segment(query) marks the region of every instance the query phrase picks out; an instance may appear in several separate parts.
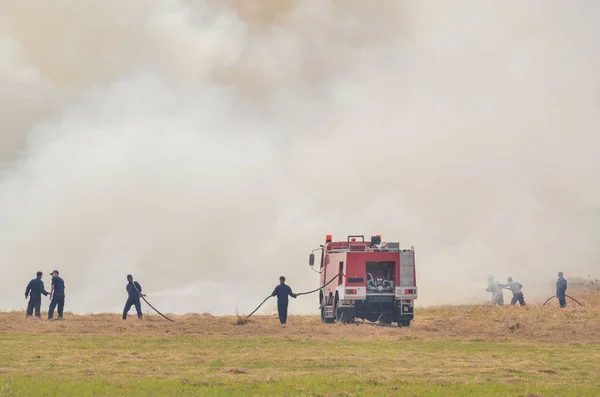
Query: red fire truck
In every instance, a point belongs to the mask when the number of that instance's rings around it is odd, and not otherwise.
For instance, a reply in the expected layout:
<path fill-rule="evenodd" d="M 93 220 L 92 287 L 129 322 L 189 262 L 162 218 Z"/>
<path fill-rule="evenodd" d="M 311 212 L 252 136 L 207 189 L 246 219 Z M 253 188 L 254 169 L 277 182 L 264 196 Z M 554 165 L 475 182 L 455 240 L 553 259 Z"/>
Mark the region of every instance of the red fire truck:
<path fill-rule="evenodd" d="M 349 235 L 346 241 L 332 241 L 332 236 L 327 234 L 325 244 L 314 250 L 309 257 L 309 263 L 314 271 L 315 259 L 314 252 L 320 250 L 321 256 L 319 272 L 321 289 L 319 299 L 321 314 L 321 321 L 326 323 L 341 322 L 353 322 L 356 318 L 387 324 L 397 322 L 398 326 L 409 326 L 413 317 L 414 301 L 417 297 L 414 247 L 401 250 L 399 242 L 382 242 L 380 235 L 373 236 L 366 242 L 363 235 Z M 326 285 L 333 277 L 337 277 L 334 281 Z"/>

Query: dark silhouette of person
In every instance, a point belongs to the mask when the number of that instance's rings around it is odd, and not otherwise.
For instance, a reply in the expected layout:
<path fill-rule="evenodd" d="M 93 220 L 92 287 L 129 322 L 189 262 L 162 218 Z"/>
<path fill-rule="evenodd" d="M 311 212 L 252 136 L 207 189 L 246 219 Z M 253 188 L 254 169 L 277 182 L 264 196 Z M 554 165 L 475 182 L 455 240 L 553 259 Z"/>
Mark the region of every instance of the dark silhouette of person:
<path fill-rule="evenodd" d="M 567 281 L 563 276 L 563 272 L 559 272 L 558 275 L 558 279 L 556 285 L 556 297 L 558 298 L 561 309 L 562 308 L 566 307 L 566 299 Z"/>
<path fill-rule="evenodd" d="M 271 296 L 277 296 L 277 302 L 279 319 L 281 324 L 286 324 L 287 319 L 288 303 L 289 303 L 288 296 L 295 298 L 298 296 L 293 293 L 291 288 L 285 284 L 286 277 L 282 276 L 278 279 L 280 280 L 280 285 L 276 286 Z"/>
<path fill-rule="evenodd" d="M 35 317 L 41 317 L 41 311 L 40 313 L 41 303 L 41 295 L 47 296 L 49 292 L 45 291 L 44 282 L 43 284 L 42 277 L 43 273 L 40 271 L 38 271 L 35 278 L 30 281 L 26 287 L 25 296 L 26 300 L 29 296 L 29 300 L 26 312 L 26 317 L 32 317 L 35 308 Z"/>
<path fill-rule="evenodd" d="M 57 308 L 58 315 L 58 319 L 63 319 L 63 312 L 65 301 L 65 284 L 63 279 L 59 275 L 59 270 L 55 270 L 51 273 L 52 277 L 53 275 L 52 280 L 50 296 L 51 302 L 49 307 L 48 316 L 49 320 L 53 319 L 54 310 Z"/>
<path fill-rule="evenodd" d="M 128 283 L 126 286 L 126 290 L 128 294 L 128 298 L 125 304 L 122 317 L 123 320 L 126 320 L 127 315 L 131 308 L 131 306 L 135 306 L 138 318 L 142 319 L 143 315 L 142 315 L 140 298 L 145 295 L 141 294 L 142 290 L 141 285 L 137 281 L 133 281 L 133 277 L 130 273 L 127 277 Z"/>

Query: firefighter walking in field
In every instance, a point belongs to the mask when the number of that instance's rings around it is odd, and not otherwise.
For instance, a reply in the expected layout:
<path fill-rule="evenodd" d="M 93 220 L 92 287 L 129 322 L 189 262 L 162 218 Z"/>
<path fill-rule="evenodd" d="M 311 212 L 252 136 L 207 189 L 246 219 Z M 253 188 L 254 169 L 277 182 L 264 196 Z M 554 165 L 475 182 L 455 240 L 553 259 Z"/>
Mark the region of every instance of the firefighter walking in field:
<path fill-rule="evenodd" d="M 558 275 L 558 279 L 556 285 L 556 297 L 558 298 L 561 309 L 562 308 L 566 307 L 566 299 L 567 281 L 563 276 L 563 272 L 559 272 Z"/>
<path fill-rule="evenodd" d="M 286 324 L 287 319 L 288 299 L 288 295 L 296 299 L 297 295 L 293 293 L 291 288 L 285 284 L 286 277 L 282 276 L 278 279 L 280 280 L 280 285 L 276 286 L 271 296 L 277 296 L 277 302 L 279 319 L 281 324 Z"/>
<path fill-rule="evenodd" d="M 49 297 L 51 301 L 49 308 L 48 315 L 48 320 L 52 320 L 53 318 L 55 308 L 57 308 L 58 315 L 58 319 L 62 319 L 65 300 L 65 286 L 64 281 L 59 275 L 59 270 L 55 270 L 50 274 L 53 276 L 52 279 L 50 295 Z"/>
<path fill-rule="evenodd" d="M 142 288 L 140 284 L 136 281 L 134 282 L 131 273 L 127 277 L 128 283 L 126 286 L 126 290 L 128 294 L 128 298 L 125 304 L 122 317 L 123 320 L 126 320 L 127 315 L 131 308 L 131 306 L 135 306 L 138 318 L 142 319 L 142 315 L 140 297 L 146 296 L 143 294 L 141 294 Z"/>
<path fill-rule="evenodd" d="M 40 309 L 41 307 L 41 295 L 47 296 L 49 292 L 45 291 L 44 282 L 43 284 L 42 277 L 43 273 L 40 271 L 38 271 L 35 278 L 31 280 L 28 284 L 26 288 L 25 295 L 25 299 L 29 299 L 29 300 L 26 312 L 26 317 L 28 318 L 32 316 L 35 308 L 35 316 L 39 318 L 41 315 Z"/>

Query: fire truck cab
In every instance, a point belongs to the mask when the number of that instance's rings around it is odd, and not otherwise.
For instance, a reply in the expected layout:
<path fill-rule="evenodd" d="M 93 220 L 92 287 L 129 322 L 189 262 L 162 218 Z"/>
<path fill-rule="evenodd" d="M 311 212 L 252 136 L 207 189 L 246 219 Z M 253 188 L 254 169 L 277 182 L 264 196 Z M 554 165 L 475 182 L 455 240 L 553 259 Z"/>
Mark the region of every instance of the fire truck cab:
<path fill-rule="evenodd" d="M 373 236 L 366 242 L 363 235 L 349 235 L 346 241 L 332 241 L 331 235 L 327 235 L 325 243 L 309 255 L 309 265 L 314 268 L 315 262 L 314 252 L 320 250 L 321 256 L 319 268 L 321 289 L 319 299 L 321 314 L 321 321 L 326 323 L 341 322 L 354 322 L 357 318 L 368 321 L 389 324 L 396 322 L 401 327 L 409 326 L 414 316 L 414 302 L 418 294 L 416 280 L 414 247 L 401 250 L 399 242 L 382 242 L 380 235 Z"/>

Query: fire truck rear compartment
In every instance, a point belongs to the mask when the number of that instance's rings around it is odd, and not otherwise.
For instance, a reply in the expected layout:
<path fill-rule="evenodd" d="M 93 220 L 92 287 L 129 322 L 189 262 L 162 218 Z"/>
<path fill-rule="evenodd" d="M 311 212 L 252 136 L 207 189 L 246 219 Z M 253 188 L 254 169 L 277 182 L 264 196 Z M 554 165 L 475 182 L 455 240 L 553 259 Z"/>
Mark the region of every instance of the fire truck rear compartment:
<path fill-rule="evenodd" d="M 393 294 L 395 291 L 396 280 L 395 273 L 396 263 L 393 261 L 366 261 L 366 274 L 367 282 L 366 280 L 367 294 Z"/>

